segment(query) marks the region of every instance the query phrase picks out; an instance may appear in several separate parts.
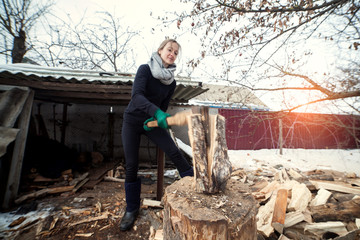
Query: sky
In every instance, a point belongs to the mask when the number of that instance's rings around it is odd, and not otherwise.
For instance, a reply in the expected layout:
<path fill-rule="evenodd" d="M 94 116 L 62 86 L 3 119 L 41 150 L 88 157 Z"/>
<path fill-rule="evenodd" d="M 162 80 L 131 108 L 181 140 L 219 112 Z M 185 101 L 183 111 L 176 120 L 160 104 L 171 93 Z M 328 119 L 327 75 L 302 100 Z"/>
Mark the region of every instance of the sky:
<path fill-rule="evenodd" d="M 177 29 L 175 23 L 164 27 L 162 23 L 158 18 L 170 16 L 171 13 L 184 9 L 192 5 L 185 5 L 178 0 L 158 0 L 150 1 L 146 0 L 128 1 L 124 1 L 104 0 L 100 1 L 92 0 L 59 0 L 53 9 L 58 12 L 58 16 L 62 15 L 66 18 L 71 18 L 74 23 L 79 22 L 86 15 L 86 21 L 91 22 L 96 11 L 107 11 L 117 17 L 119 17 L 124 24 L 132 29 L 140 32 L 135 48 L 137 56 L 136 60 L 138 65 L 147 62 L 152 52 L 156 50 L 165 37 L 172 37 L 177 36 L 182 33 Z M 198 52 L 194 50 L 193 46 L 198 41 L 187 33 L 176 38 L 182 46 L 182 52 L 178 64 L 182 64 L 186 59 Z"/>
<path fill-rule="evenodd" d="M 185 4 L 180 2 L 180 0 L 155 0 L 151 1 L 145 0 L 132 1 L 96 0 L 58 0 L 52 11 L 55 15 L 64 20 L 68 19 L 75 25 L 83 19 L 84 22 L 91 22 L 95 21 L 96 12 L 101 11 L 106 11 L 116 17 L 119 17 L 124 24 L 134 30 L 139 31 L 139 35 L 136 39 L 133 48 L 136 55 L 135 66 L 148 62 L 151 53 L 154 52 L 165 37 L 175 37 L 182 46 L 182 50 L 181 55 L 177 62 L 178 67 L 176 74 L 183 76 L 191 74 L 191 79 L 199 81 L 219 84 L 219 81 L 215 81 L 211 76 L 217 72 L 221 63 L 213 58 L 205 59 L 200 67 L 196 68 L 193 72 L 186 65 L 188 60 L 199 57 L 201 49 L 199 40 L 199 36 L 195 36 L 186 31 L 177 29 L 176 23 L 164 25 L 158 18 L 172 17 L 171 13 L 191 9 L 193 4 Z M 298 46 L 299 49 L 307 48 L 312 49 L 313 54 L 309 55 L 306 63 L 301 69 L 303 73 L 318 72 L 318 77 L 323 77 L 321 74 L 334 68 L 335 58 L 322 42 L 313 41 L 312 43 L 302 46 Z M 283 96 L 280 92 L 263 93 L 262 91 L 254 93 L 273 110 L 280 110 L 282 105 L 281 101 Z M 298 92 L 291 92 L 287 99 L 291 103 L 300 102 L 308 99 L 309 95 L 307 93 L 296 91 Z M 270 86 L 270 82 L 266 80 L 257 87 L 265 87 Z M 286 53 L 279 56 L 279 60 L 286 62 Z M 235 72 L 231 79 L 238 79 Z M 267 53 L 263 52 L 265 58 Z M 321 105 L 320 109 L 325 109 Z M 229 83 L 222 82 L 224 85 Z M 305 107 L 301 110 L 307 110 Z M 249 81 L 254 80 L 250 78 Z"/>

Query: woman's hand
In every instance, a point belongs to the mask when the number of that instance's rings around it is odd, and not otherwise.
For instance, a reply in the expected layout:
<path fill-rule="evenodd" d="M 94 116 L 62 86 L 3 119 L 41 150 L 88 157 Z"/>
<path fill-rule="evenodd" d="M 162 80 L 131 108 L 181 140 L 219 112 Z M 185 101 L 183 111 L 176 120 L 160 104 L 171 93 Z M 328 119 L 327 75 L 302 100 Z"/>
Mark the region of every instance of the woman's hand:
<path fill-rule="evenodd" d="M 168 125 L 166 119 L 168 117 L 172 115 L 169 114 L 164 112 L 160 109 L 158 109 L 155 113 L 154 117 L 155 117 L 158 123 L 158 126 L 162 128 L 167 129 L 168 127 Z"/>

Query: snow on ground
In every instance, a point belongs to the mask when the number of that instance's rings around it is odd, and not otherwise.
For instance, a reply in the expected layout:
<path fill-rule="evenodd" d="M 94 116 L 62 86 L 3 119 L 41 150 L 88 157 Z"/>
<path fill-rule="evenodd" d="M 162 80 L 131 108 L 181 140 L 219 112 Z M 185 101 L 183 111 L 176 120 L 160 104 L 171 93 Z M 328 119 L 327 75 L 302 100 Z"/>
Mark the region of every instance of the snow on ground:
<path fill-rule="evenodd" d="M 345 150 L 337 149 L 283 149 L 283 154 L 281 155 L 279 149 L 263 149 L 261 150 L 229 150 L 228 152 L 229 158 L 234 168 L 241 168 L 253 170 L 261 167 L 262 165 L 267 166 L 273 166 L 281 164 L 286 168 L 293 168 L 298 169 L 301 171 L 306 171 L 318 169 L 329 169 L 349 173 L 355 173 L 360 177 L 360 149 Z"/>
<path fill-rule="evenodd" d="M 360 177 L 360 149 L 343 150 L 339 149 L 283 149 L 283 154 L 281 155 L 279 149 L 263 149 L 259 150 L 228 150 L 229 159 L 235 169 L 240 168 L 251 170 L 255 170 L 264 166 L 272 166 L 281 165 L 287 168 L 299 169 L 301 171 L 308 171 L 318 169 L 329 169 L 349 173 L 355 173 Z M 190 156 L 192 156 L 192 152 L 191 147 L 185 144 L 178 139 L 176 139 L 179 146 L 182 150 Z"/>

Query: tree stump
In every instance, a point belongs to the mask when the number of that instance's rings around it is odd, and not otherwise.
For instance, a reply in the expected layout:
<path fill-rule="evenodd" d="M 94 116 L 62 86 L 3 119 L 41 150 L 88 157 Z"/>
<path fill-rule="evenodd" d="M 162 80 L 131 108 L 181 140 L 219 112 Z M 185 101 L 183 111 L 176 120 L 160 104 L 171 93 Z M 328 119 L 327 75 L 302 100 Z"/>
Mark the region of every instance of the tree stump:
<path fill-rule="evenodd" d="M 257 239 L 256 217 L 258 204 L 251 194 L 247 186 L 239 181 L 230 179 L 223 190 L 215 194 L 206 194 L 197 192 L 193 187 L 193 177 L 185 177 L 174 183 L 166 188 L 163 200 L 164 206 L 164 240 L 184 240 L 231 239 L 252 240 Z"/>

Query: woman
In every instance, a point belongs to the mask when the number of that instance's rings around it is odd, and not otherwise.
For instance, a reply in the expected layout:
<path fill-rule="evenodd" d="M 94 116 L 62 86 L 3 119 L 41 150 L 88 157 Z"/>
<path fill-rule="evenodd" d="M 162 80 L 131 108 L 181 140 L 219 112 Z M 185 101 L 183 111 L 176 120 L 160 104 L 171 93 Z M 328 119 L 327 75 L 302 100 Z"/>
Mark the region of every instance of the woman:
<path fill-rule="evenodd" d="M 122 140 L 124 148 L 126 167 L 125 189 L 127 206 L 126 211 L 120 223 L 120 230 L 125 231 L 130 229 L 133 225 L 139 213 L 140 202 L 141 182 L 137 176 L 140 139 L 142 134 L 144 134 L 169 156 L 177 168 L 181 177 L 188 176 L 193 176 L 193 170 L 166 130 L 168 127 L 166 119 L 170 115 L 166 113 L 169 103 L 176 86 L 176 82 L 174 79 L 174 72 L 176 69 L 175 61 L 181 48 L 175 39 L 168 39 L 162 42 L 157 52 L 153 53 L 149 62 L 140 66 L 136 74 L 133 86 L 131 100 L 124 113 L 122 132 Z M 157 119 L 159 128 L 148 128 L 145 123 Z"/>

